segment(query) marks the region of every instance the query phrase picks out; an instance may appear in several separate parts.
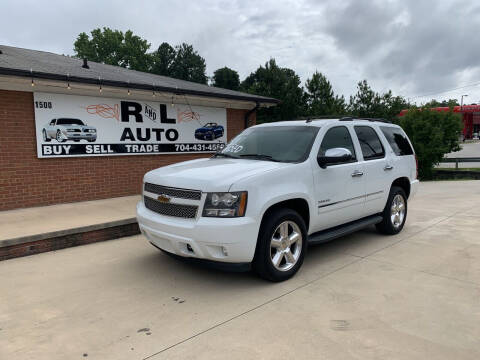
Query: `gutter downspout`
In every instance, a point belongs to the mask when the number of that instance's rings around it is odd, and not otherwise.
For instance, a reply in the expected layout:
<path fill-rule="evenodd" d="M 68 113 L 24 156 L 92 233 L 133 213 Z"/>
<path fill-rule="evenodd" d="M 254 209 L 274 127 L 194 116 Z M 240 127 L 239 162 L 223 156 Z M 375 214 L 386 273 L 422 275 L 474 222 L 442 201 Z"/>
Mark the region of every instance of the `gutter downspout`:
<path fill-rule="evenodd" d="M 248 128 L 248 124 L 250 115 L 257 111 L 259 109 L 260 105 L 259 101 L 258 103 L 257 101 L 255 107 L 248 111 L 245 115 L 245 122 L 244 127 L 245 129 Z"/>

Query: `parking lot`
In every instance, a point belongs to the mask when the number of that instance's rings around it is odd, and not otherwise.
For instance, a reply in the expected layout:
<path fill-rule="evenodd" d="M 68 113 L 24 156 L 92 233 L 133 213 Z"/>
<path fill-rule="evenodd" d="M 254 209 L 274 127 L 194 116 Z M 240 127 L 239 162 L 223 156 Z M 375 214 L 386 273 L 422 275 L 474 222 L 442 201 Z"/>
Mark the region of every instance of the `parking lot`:
<path fill-rule="evenodd" d="M 457 152 L 452 152 L 444 156 L 447 158 L 461 158 L 476 157 L 480 157 L 480 144 L 479 140 L 474 142 L 466 143 L 460 143 L 461 149 Z M 480 168 L 480 163 L 476 162 L 466 162 L 464 163 L 459 163 L 459 168 Z M 454 168 L 456 163 L 441 163 L 436 167 L 449 168 Z"/>
<path fill-rule="evenodd" d="M 293 279 L 283 283 L 266 282 L 249 273 L 226 273 L 188 265 L 170 258 L 149 245 L 141 235 L 0 262 L 0 359 L 275 359 L 476 359 L 480 358 L 480 182 L 470 181 L 422 182 L 417 197 L 411 202 L 406 227 L 400 235 L 388 237 L 377 234 L 373 228 L 310 249 L 302 269 Z"/>

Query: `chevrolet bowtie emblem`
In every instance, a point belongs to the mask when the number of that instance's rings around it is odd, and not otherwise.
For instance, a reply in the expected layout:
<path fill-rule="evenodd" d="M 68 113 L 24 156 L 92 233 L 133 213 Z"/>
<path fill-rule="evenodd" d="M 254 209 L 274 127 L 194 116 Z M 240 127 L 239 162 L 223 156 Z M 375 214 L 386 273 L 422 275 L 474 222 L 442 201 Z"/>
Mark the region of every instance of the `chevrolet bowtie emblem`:
<path fill-rule="evenodd" d="M 162 194 L 158 196 L 157 200 L 162 203 L 169 203 L 171 199 L 171 197 L 167 195 L 163 194 Z"/>

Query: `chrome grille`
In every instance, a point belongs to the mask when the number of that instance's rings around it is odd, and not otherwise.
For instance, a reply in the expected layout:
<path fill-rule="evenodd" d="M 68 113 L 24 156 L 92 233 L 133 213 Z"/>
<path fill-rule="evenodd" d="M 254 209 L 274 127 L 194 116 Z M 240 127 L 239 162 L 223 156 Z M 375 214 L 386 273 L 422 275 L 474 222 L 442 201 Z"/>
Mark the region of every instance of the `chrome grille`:
<path fill-rule="evenodd" d="M 201 191 L 175 188 L 154 184 L 149 183 L 145 183 L 144 190 L 152 193 L 168 195 L 172 197 L 186 199 L 197 200 L 201 200 Z"/>
<path fill-rule="evenodd" d="M 162 203 L 147 196 L 144 196 L 144 202 L 146 208 L 159 214 L 168 216 L 186 218 L 195 218 L 198 210 L 198 206 L 193 205 L 189 205 L 168 203 Z"/>

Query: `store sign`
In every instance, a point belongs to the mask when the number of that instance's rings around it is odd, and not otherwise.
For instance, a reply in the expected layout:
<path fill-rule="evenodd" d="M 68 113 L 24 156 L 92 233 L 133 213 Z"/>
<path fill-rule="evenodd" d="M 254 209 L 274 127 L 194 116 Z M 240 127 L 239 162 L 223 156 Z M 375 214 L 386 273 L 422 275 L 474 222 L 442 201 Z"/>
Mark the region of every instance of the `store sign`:
<path fill-rule="evenodd" d="M 139 155 L 173 153 L 195 153 L 214 152 L 224 148 L 227 139 L 226 110 L 222 108 L 207 107 L 178 104 L 173 105 L 161 102 L 126 99 L 122 100 L 109 98 L 46 93 L 35 92 L 34 103 L 38 158 L 53 157 L 131 155 Z"/>

